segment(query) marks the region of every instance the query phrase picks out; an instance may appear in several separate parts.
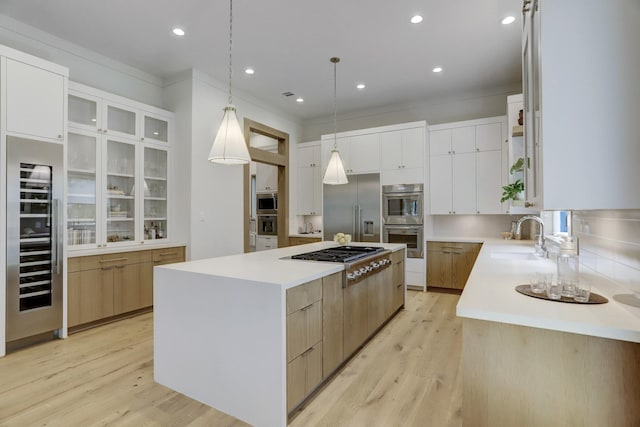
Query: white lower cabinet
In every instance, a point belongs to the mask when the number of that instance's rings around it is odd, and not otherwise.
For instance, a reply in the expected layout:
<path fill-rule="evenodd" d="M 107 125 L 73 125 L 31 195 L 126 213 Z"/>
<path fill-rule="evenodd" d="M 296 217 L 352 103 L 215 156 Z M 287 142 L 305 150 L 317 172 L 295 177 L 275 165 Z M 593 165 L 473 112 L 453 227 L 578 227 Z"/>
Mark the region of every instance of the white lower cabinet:
<path fill-rule="evenodd" d="M 278 247 L 278 240 L 277 236 L 266 236 L 256 235 L 256 251 L 261 251 L 265 250 L 274 249 Z"/>

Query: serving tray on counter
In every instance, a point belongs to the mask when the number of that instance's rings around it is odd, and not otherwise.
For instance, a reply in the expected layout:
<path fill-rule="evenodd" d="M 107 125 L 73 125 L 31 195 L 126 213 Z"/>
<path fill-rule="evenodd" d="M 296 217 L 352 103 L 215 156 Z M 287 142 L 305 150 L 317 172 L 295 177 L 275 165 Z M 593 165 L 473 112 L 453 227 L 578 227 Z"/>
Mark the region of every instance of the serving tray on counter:
<path fill-rule="evenodd" d="M 529 284 L 523 284 L 515 287 L 516 291 L 524 295 L 535 298 L 547 300 L 555 302 L 559 302 L 579 304 L 603 304 L 608 302 L 608 299 L 598 294 L 591 292 L 588 301 L 584 302 L 575 301 L 573 298 L 563 296 L 559 299 L 552 299 L 548 297 L 546 293 L 536 293 L 532 292 Z"/>

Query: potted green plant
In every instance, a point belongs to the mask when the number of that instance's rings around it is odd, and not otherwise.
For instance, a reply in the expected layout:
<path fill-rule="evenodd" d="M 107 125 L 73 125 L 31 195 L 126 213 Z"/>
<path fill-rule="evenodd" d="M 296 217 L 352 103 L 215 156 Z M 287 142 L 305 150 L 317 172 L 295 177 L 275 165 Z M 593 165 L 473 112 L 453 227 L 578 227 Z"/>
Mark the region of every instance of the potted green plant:
<path fill-rule="evenodd" d="M 517 172 L 523 171 L 524 161 L 525 160 L 521 157 L 519 157 L 515 163 L 511 166 L 510 170 L 510 174 L 512 175 Z"/>
<path fill-rule="evenodd" d="M 512 183 L 502 187 L 503 191 L 502 198 L 500 199 L 501 203 L 511 199 L 514 200 L 518 200 L 522 198 L 522 194 L 520 194 L 524 192 L 524 183 L 519 179 L 517 179 Z"/>

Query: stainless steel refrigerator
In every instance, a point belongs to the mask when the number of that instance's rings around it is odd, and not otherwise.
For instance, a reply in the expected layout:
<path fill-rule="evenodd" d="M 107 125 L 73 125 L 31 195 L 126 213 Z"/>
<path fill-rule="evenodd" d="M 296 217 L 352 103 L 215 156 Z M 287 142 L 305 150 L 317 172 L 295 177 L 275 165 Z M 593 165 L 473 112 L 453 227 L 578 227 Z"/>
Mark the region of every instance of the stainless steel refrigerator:
<path fill-rule="evenodd" d="M 342 185 L 323 185 L 323 223 L 325 240 L 333 240 L 333 236 L 340 232 L 352 235 L 352 241 L 369 242 L 380 242 L 380 210 L 381 198 L 379 174 L 349 175 L 349 183 Z"/>
<path fill-rule="evenodd" d="M 63 148 L 61 144 L 38 142 L 21 138 L 7 137 L 6 192 L 7 198 L 6 263 L 7 267 L 6 282 L 6 339 L 9 342 L 62 328 L 62 227 L 63 167 Z"/>

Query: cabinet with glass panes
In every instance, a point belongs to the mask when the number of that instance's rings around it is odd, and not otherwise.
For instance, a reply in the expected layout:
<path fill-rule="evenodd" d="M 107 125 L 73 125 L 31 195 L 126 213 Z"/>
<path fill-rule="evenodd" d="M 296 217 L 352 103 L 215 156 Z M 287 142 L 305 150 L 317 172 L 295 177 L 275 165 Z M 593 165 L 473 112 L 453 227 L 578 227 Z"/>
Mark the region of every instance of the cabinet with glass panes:
<path fill-rule="evenodd" d="M 169 176 L 170 154 L 170 138 L 173 122 L 172 113 L 75 83 L 71 82 L 68 103 L 69 132 L 67 205 L 68 225 L 68 244 L 71 249 L 81 249 L 150 243 L 170 240 L 170 189 Z"/>

